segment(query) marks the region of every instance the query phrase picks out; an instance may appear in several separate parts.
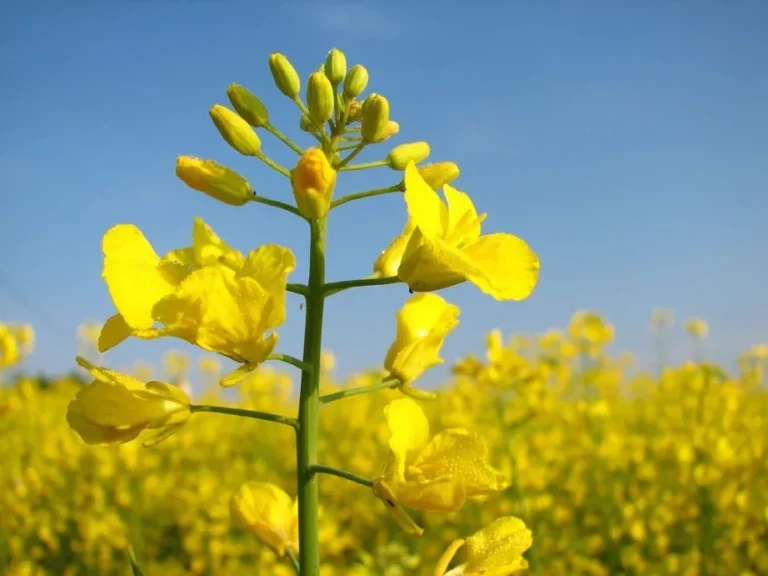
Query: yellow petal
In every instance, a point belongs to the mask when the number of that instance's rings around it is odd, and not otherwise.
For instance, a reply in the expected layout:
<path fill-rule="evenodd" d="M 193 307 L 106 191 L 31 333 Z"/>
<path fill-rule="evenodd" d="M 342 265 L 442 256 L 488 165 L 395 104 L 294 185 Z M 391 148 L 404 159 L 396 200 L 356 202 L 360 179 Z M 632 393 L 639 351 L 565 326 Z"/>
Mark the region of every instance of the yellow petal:
<path fill-rule="evenodd" d="M 121 224 L 110 229 L 104 236 L 102 245 L 104 256 L 103 276 L 107 284 L 113 302 L 127 324 L 133 328 L 142 329 L 150 328 L 154 324 L 151 312 L 154 304 L 175 289 L 158 268 L 160 260 L 152 247 L 137 227 L 127 224 Z"/>
<path fill-rule="evenodd" d="M 481 224 L 487 215 L 478 216 L 475 206 L 468 195 L 446 184 L 444 191 L 448 208 L 448 224 L 444 241 L 457 246 L 463 245 L 478 238 L 481 232 Z"/>
<path fill-rule="evenodd" d="M 283 324 L 286 316 L 286 289 L 287 277 L 295 268 L 295 258 L 290 249 L 277 245 L 266 245 L 258 248 L 250 253 L 238 276 L 249 277 L 258 282 L 260 286 L 268 292 L 271 297 L 271 303 L 265 315 L 264 322 L 265 329 L 273 329 Z"/>
<path fill-rule="evenodd" d="M 448 476 L 440 478 L 428 480 L 419 480 L 395 481 L 379 480 L 380 484 L 386 485 L 388 491 L 391 495 L 393 501 L 399 502 L 403 505 L 416 510 L 429 511 L 456 511 L 463 507 L 468 495 L 464 483 Z M 385 492 L 379 487 L 380 492 Z"/>
<path fill-rule="evenodd" d="M 393 277 L 398 275 L 398 269 L 400 265 L 411 236 L 415 228 L 413 221 L 409 218 L 400 235 L 395 238 L 379 256 L 374 263 L 374 277 Z"/>
<path fill-rule="evenodd" d="M 418 292 L 428 292 L 447 288 L 458 284 L 466 280 L 465 275 L 456 269 L 456 262 L 462 263 L 460 252 L 436 237 L 427 237 L 422 234 L 420 228 L 416 228 L 410 238 L 398 270 L 398 275 L 400 279 L 407 283 L 412 290 Z"/>
<path fill-rule="evenodd" d="M 121 314 L 115 314 L 108 319 L 102 327 L 98 340 L 98 350 L 103 353 L 111 349 L 132 335 L 132 331 Z"/>
<path fill-rule="evenodd" d="M 522 555 L 532 544 L 532 534 L 521 520 L 513 517 L 504 517 L 496 520 L 485 528 L 466 539 L 467 553 L 466 574 L 491 574 L 499 576 L 509 575 L 528 566 Z"/>
<path fill-rule="evenodd" d="M 442 236 L 447 228 L 448 224 L 448 211 L 446 206 L 437 194 L 422 177 L 414 164 L 410 163 L 406 168 L 404 180 L 405 186 L 405 198 L 409 216 L 413 221 L 414 225 L 421 229 L 422 233 L 427 236 Z"/>
<path fill-rule="evenodd" d="M 242 486 L 229 502 L 233 518 L 244 528 L 252 532 L 280 556 L 284 555 L 286 547 L 293 544 L 292 538 L 295 510 L 294 503 L 288 494 L 279 487 L 269 483 L 255 482 L 248 482 Z"/>
<path fill-rule="evenodd" d="M 487 462 L 487 447 L 483 439 L 477 433 L 457 428 L 443 431 L 434 437 L 407 470 L 407 479 L 417 481 L 429 481 L 445 478 L 449 478 L 464 485 L 467 497 L 485 495 L 504 490 L 508 485 L 507 479 Z"/>
<path fill-rule="evenodd" d="M 524 240 L 509 234 L 498 233 L 482 236 L 463 248 L 461 262 L 458 266 L 458 270 L 465 274 L 466 278 L 484 292 L 499 300 L 523 300 L 532 293 L 538 281 L 540 264 L 538 257 Z"/>
<path fill-rule="evenodd" d="M 197 266 L 201 267 L 219 263 L 224 264 L 236 270 L 242 266 L 244 259 L 241 252 L 233 248 L 223 241 L 203 219 L 198 216 L 194 219 L 193 230 L 193 244 L 192 248 Z"/>
<path fill-rule="evenodd" d="M 410 298 L 397 314 L 397 330 L 396 339 L 390 347 L 385 358 L 384 367 L 399 379 L 402 384 L 408 384 L 421 376 L 424 371 L 443 362 L 439 355 L 444 340 L 448 333 L 458 325 L 459 308 L 447 302 L 436 294 L 417 294 Z"/>
<path fill-rule="evenodd" d="M 429 423 L 422 409 L 412 400 L 405 398 L 393 401 L 385 408 L 384 412 L 390 432 L 389 446 L 392 454 L 392 463 L 399 478 L 403 477 L 407 463 L 414 458 L 427 443 L 429 435 Z"/>

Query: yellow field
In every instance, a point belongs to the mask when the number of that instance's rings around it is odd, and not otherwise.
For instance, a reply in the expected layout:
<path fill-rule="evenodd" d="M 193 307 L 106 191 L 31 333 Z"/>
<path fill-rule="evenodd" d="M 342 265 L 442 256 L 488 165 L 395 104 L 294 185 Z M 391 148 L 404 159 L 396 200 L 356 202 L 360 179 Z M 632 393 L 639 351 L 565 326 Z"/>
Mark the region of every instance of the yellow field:
<path fill-rule="evenodd" d="M 500 333 L 489 334 L 486 358 L 466 358 L 453 367 L 454 376 L 434 402 L 422 402 L 433 431 L 458 426 L 481 430 L 491 448 L 491 460 L 513 479 L 508 491 L 452 514 L 413 515 L 426 531 L 421 538 L 406 535 L 367 488 L 328 475 L 321 478 L 321 541 L 325 575 L 432 575 L 437 557 L 453 539 L 469 535 L 498 517 L 511 514 L 522 518 L 533 533 L 529 574 L 553 575 L 668 574 L 740 576 L 768 574 L 768 400 L 763 382 L 766 351 L 758 346 L 742 357 L 740 375 L 728 376 L 719 367 L 697 362 L 665 369 L 662 376 L 626 376 L 628 358 L 610 358 L 601 349 L 612 337 L 612 329 L 593 318 L 589 323 L 574 321 L 566 332 L 503 342 Z M 292 574 L 290 566 L 230 521 L 229 497 L 246 480 L 272 481 L 294 494 L 294 433 L 287 427 L 215 414 L 196 414 L 178 434 L 150 449 L 135 441 L 113 449 L 89 447 L 66 425 L 66 407 L 81 384 L 65 377 L 48 384 L 24 378 L 0 391 L 0 564 L 3 574 L 128 575 L 127 547 L 132 544 L 147 575 L 205 574 L 218 575 Z M 387 433 L 382 409 L 401 392 L 388 390 L 359 396 L 322 407 L 321 463 L 373 478 L 385 462 Z M 290 377 L 265 367 L 237 388 L 239 406 L 294 416 L 296 410 Z M 206 403 L 226 403 L 216 385 L 216 360 L 201 361 L 200 377 L 209 379 Z M 324 377 L 323 392 L 380 381 L 380 373 L 363 374 L 341 384 L 327 373 Z M 162 377 L 177 383 L 185 381 L 184 359 L 177 356 Z"/>

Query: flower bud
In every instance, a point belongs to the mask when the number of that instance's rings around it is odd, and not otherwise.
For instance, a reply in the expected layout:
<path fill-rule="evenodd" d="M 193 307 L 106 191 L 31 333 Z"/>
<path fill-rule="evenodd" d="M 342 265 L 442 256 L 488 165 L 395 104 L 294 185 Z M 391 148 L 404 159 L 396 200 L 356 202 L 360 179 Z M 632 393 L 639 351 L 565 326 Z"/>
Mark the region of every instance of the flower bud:
<path fill-rule="evenodd" d="M 304 217 L 312 219 L 322 218 L 327 214 L 336 180 L 336 172 L 332 167 L 323 151 L 318 148 L 309 148 L 301 157 L 296 166 L 291 172 L 291 184 L 298 209 Z"/>
<path fill-rule="evenodd" d="M 438 162 L 417 167 L 419 173 L 431 188 L 436 191 L 440 190 L 444 185 L 449 183 L 459 176 L 460 170 L 457 164 L 453 162 Z"/>
<path fill-rule="evenodd" d="M 272 75 L 276 85 L 282 93 L 292 99 L 298 97 L 300 90 L 300 80 L 297 72 L 285 56 L 279 53 L 272 53 L 269 58 L 269 64 Z"/>
<path fill-rule="evenodd" d="M 352 122 L 356 122 L 362 120 L 362 104 L 358 101 L 351 101 L 348 106 L 348 121 Z"/>
<path fill-rule="evenodd" d="M 206 160 L 184 156 L 177 158 L 176 174 L 185 184 L 194 189 L 225 203 L 236 206 L 245 204 L 252 196 L 252 188 L 247 180 L 232 170 L 223 166 L 212 160 Z"/>
<path fill-rule="evenodd" d="M 364 104 L 361 131 L 363 141 L 370 142 L 376 142 L 382 140 L 389 118 L 389 105 L 388 101 L 384 96 L 373 93 L 366 100 Z"/>
<path fill-rule="evenodd" d="M 312 118 L 317 124 L 321 124 L 327 121 L 333 116 L 334 104 L 334 91 L 330 81 L 324 73 L 320 72 L 310 74 L 307 84 L 306 94 L 307 98 L 307 106 Z"/>
<path fill-rule="evenodd" d="M 392 121 L 388 121 L 386 125 L 383 133 L 380 139 L 376 140 L 376 142 L 380 142 L 385 140 L 399 133 L 399 123 Z"/>
<path fill-rule="evenodd" d="M 366 88 L 368 81 L 368 72 L 362 65 L 354 65 L 349 71 L 344 79 L 344 87 L 343 89 L 344 95 L 351 99 L 360 95 Z"/>
<path fill-rule="evenodd" d="M 243 86 L 236 84 L 231 84 L 227 90 L 227 94 L 232 105 L 240 116 L 244 119 L 251 125 L 255 127 L 261 127 L 268 123 L 268 112 L 262 101 Z"/>
<path fill-rule="evenodd" d="M 208 112 L 221 135 L 228 144 L 243 155 L 255 156 L 260 151 L 261 143 L 258 136 L 248 122 L 234 112 L 223 106 L 216 104 Z"/>
<path fill-rule="evenodd" d="M 335 87 L 344 80 L 346 74 L 347 68 L 346 58 L 343 52 L 335 48 L 328 53 L 325 63 L 324 72 L 326 76 Z"/>
<path fill-rule="evenodd" d="M 386 157 L 390 167 L 396 170 L 404 170 L 409 162 L 419 163 L 428 157 L 430 153 L 430 148 L 428 142 L 418 142 L 403 144 L 392 149 Z"/>
<path fill-rule="evenodd" d="M 315 128 L 313 123 L 311 119 L 306 115 L 302 115 L 300 119 L 300 129 L 306 132 L 310 132 L 310 133 L 314 132 Z"/>

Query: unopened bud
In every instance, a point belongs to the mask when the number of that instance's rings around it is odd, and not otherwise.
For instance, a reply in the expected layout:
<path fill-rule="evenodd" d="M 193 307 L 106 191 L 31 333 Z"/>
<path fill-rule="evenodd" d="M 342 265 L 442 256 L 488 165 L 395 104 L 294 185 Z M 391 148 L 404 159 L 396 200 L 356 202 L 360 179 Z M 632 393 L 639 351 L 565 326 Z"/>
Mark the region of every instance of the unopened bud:
<path fill-rule="evenodd" d="M 460 170 L 457 164 L 453 162 L 438 162 L 417 167 L 418 172 L 431 188 L 436 191 L 440 190 L 443 186 L 451 182 L 460 175 Z"/>
<path fill-rule="evenodd" d="M 292 99 L 296 98 L 299 94 L 300 90 L 300 79 L 297 72 L 285 56 L 279 53 L 272 53 L 269 58 L 269 64 L 272 75 L 276 85 L 282 93 Z"/>
<path fill-rule="evenodd" d="M 318 148 L 309 148 L 301 157 L 296 166 L 291 172 L 291 184 L 298 209 L 303 216 L 310 219 L 317 219 L 322 218 L 327 215 L 336 180 L 336 172 L 332 167 L 323 151 Z"/>
<path fill-rule="evenodd" d="M 347 68 L 346 58 L 343 52 L 335 48 L 328 53 L 325 63 L 324 68 L 325 75 L 335 87 L 344 80 L 346 74 Z"/>
<path fill-rule="evenodd" d="M 368 72 L 362 65 L 354 65 L 349 71 L 344 79 L 344 84 L 343 93 L 349 98 L 355 98 L 361 94 L 366 88 L 368 81 Z"/>
<path fill-rule="evenodd" d="M 311 119 L 306 115 L 302 115 L 300 122 L 300 129 L 306 132 L 313 132 L 315 128 L 313 123 Z"/>
<path fill-rule="evenodd" d="M 214 161 L 184 156 L 177 158 L 176 174 L 185 184 L 194 189 L 225 203 L 236 206 L 245 204 L 252 196 L 252 189 L 248 181 L 234 171 L 221 165 Z"/>
<path fill-rule="evenodd" d="M 358 101 L 351 101 L 348 106 L 348 120 L 351 122 L 356 122 L 362 120 L 362 104 Z"/>
<path fill-rule="evenodd" d="M 333 116 L 334 104 L 334 91 L 330 81 L 324 73 L 320 72 L 310 74 L 307 84 L 306 96 L 308 109 L 312 118 L 317 124 L 321 124 L 327 121 Z"/>
<path fill-rule="evenodd" d="M 430 148 L 428 142 L 418 142 L 403 144 L 392 149 L 387 156 L 387 160 L 390 167 L 396 170 L 404 170 L 408 163 L 412 162 L 417 163 L 422 161 L 428 157 L 430 153 Z"/>
<path fill-rule="evenodd" d="M 376 142 L 382 140 L 389 118 L 389 105 L 388 101 L 384 96 L 374 93 L 367 98 L 364 104 L 361 133 L 364 142 Z"/>
<path fill-rule="evenodd" d="M 249 123 L 236 113 L 225 107 L 217 104 L 210 109 L 209 113 L 213 121 L 221 135 L 228 144 L 240 153 L 244 155 L 255 156 L 260 151 L 261 143 L 259 137 Z"/>
<path fill-rule="evenodd" d="M 395 135 L 399 133 L 399 123 L 395 121 L 388 121 L 385 127 L 384 131 L 379 140 L 376 140 L 376 142 L 380 142 L 390 138 Z"/>
<path fill-rule="evenodd" d="M 231 103 L 239 115 L 251 125 L 255 127 L 262 127 L 268 123 L 268 112 L 262 101 L 243 86 L 236 84 L 231 84 L 227 90 L 227 94 Z"/>

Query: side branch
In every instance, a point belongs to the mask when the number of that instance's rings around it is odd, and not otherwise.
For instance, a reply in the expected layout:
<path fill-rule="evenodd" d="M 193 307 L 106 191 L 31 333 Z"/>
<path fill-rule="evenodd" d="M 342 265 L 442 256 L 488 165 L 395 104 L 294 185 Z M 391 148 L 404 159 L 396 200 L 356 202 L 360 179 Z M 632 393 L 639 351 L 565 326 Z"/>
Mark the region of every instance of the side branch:
<path fill-rule="evenodd" d="M 254 191 L 253 195 L 250 200 L 254 202 L 266 205 L 277 208 L 283 210 L 300 217 L 303 219 L 304 218 L 300 213 L 297 208 L 289 204 L 276 200 L 260 196 Z"/>
<path fill-rule="evenodd" d="M 404 190 L 402 183 L 385 188 L 373 189 L 344 196 L 339 198 L 331 203 L 330 210 L 352 201 L 360 199 L 393 193 L 400 192 Z"/>
<path fill-rule="evenodd" d="M 323 465 L 314 465 L 310 467 L 310 472 L 316 474 L 321 473 L 336 476 L 347 480 L 370 488 L 373 486 L 373 482 L 350 472 Z"/>
<path fill-rule="evenodd" d="M 352 397 L 357 395 L 369 393 L 389 388 L 395 388 L 400 382 L 395 378 L 389 378 L 370 386 L 366 386 L 342 390 L 332 393 L 330 393 L 320 397 L 321 404 L 325 404 L 346 398 Z"/>
<path fill-rule="evenodd" d="M 245 409 L 233 408 L 223 406 L 203 405 L 191 405 L 190 410 L 192 414 L 203 412 L 223 414 L 268 421 L 286 425 L 296 429 L 298 428 L 298 422 L 294 419 L 271 413 Z"/>
<path fill-rule="evenodd" d="M 267 359 L 270 360 L 280 361 L 286 363 L 295 367 L 303 371 L 310 371 L 311 367 L 306 363 L 302 361 L 295 357 L 289 355 L 283 354 L 276 353 L 268 355 Z"/>
<path fill-rule="evenodd" d="M 374 278 L 366 278 L 326 283 L 323 288 L 323 293 L 326 297 L 351 288 L 371 286 L 376 286 L 394 284 L 402 282 L 398 276 L 392 276 L 394 277 Z"/>

